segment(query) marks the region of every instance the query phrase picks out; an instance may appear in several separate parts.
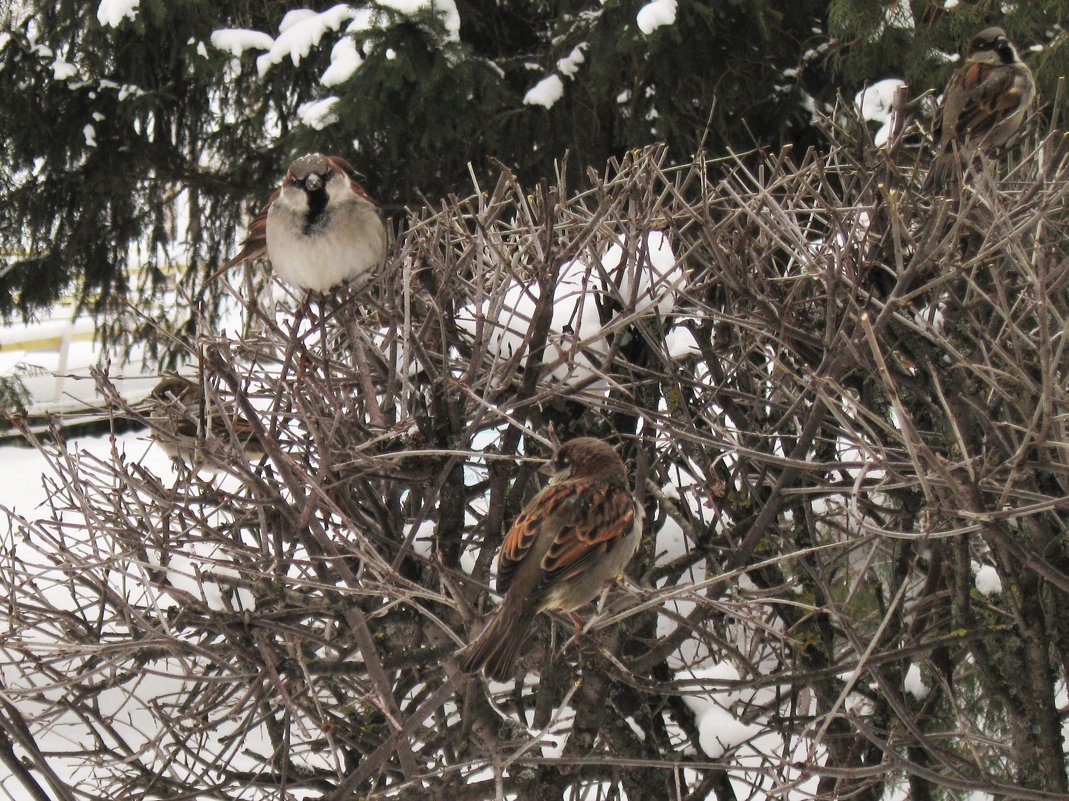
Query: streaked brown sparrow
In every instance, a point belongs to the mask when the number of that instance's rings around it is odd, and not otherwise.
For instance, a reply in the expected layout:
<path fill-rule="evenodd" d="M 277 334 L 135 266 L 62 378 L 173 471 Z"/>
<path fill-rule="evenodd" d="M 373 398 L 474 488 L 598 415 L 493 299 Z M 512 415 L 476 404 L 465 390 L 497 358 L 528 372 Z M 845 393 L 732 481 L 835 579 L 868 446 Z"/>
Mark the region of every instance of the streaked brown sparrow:
<path fill-rule="evenodd" d="M 153 389 L 145 403 L 154 441 L 173 459 L 182 461 L 194 468 L 213 469 L 220 464 L 225 465 L 229 451 L 227 443 L 235 442 L 237 450 L 248 460 L 259 460 L 264 453 L 253 427 L 231 404 L 206 403 L 200 384 L 186 377 L 172 374 L 164 376 Z"/>
<path fill-rule="evenodd" d="M 1036 95 L 1035 81 L 1029 68 L 1019 60 L 1017 52 L 1001 27 L 990 27 L 976 34 L 966 46 L 963 65 L 952 76 L 946 88 L 943 101 L 933 123 L 932 136 L 936 144 L 937 156 L 930 170 L 929 185 L 937 185 L 950 179 L 963 159 L 969 159 L 976 152 L 990 152 L 1006 144 L 1017 134 Z"/>
<path fill-rule="evenodd" d="M 240 252 L 224 266 L 220 272 L 244 261 L 254 261 L 266 256 L 279 277 L 293 287 L 323 293 L 345 282 L 362 283 L 384 263 L 386 243 L 385 227 L 379 208 L 358 182 L 356 170 L 344 158 L 313 153 L 298 158 L 290 165 L 281 187 L 274 191 L 262 212 L 250 223 Z"/>
<path fill-rule="evenodd" d="M 466 673 L 481 670 L 490 678 L 503 681 L 511 678 L 514 664 L 535 615 L 550 608 L 572 612 L 595 598 L 606 584 L 622 572 L 639 545 L 644 513 L 631 492 L 625 466 L 614 448 L 600 440 L 583 436 L 562 444 L 551 463 L 555 473 L 548 486 L 538 493 L 519 515 L 505 537 L 499 552 L 496 587 L 505 597 L 495 616 L 474 642 L 457 653 L 458 668 Z"/>

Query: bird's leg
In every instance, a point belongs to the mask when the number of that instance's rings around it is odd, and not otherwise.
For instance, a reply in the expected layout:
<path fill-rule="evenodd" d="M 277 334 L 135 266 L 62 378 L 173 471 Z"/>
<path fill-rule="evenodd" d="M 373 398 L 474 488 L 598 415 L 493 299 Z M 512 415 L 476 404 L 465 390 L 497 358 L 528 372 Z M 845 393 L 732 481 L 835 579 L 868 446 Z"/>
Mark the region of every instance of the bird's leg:
<path fill-rule="evenodd" d="M 573 633 L 571 637 L 567 639 L 561 647 L 562 651 L 575 644 L 581 641 L 584 633 L 583 628 L 585 624 L 585 620 L 579 615 L 574 611 L 566 613 L 574 627 Z"/>
<path fill-rule="evenodd" d="M 586 622 L 583 617 L 573 611 L 568 613 L 569 617 L 574 625 L 574 629 L 573 640 L 578 641 L 583 635 Z"/>
<path fill-rule="evenodd" d="M 587 620 L 574 611 L 567 613 L 574 626 L 574 631 L 573 635 L 566 644 L 567 645 L 581 641 L 585 635 L 588 624 L 601 614 L 604 609 L 612 584 L 608 583 L 601 591 L 596 607 L 596 612 L 595 616 Z"/>

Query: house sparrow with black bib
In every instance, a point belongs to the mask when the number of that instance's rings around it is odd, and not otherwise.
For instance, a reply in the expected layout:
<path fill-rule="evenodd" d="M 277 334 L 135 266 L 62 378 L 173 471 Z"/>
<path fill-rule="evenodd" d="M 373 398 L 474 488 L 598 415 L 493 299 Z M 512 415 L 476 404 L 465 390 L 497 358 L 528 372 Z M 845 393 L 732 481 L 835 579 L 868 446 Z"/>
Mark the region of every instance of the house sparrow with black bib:
<path fill-rule="evenodd" d="M 539 612 L 555 609 L 570 613 L 597 597 L 604 587 L 621 573 L 636 551 L 641 535 L 644 513 L 631 491 L 625 466 L 615 449 L 597 438 L 581 437 L 562 444 L 552 460 L 553 478 L 525 507 L 504 538 L 498 557 L 496 589 L 505 596 L 496 614 L 475 641 L 457 653 L 459 670 L 470 673 L 482 670 L 487 677 L 501 681 L 508 680 L 531 623 Z"/>
<path fill-rule="evenodd" d="M 324 293 L 343 283 L 362 284 L 385 263 L 386 230 L 379 208 L 358 182 L 356 170 L 344 158 L 313 153 L 300 157 L 291 164 L 280 188 L 276 189 L 263 210 L 250 224 L 240 252 L 224 266 L 220 272 L 244 261 L 254 261 L 266 256 L 276 274 L 285 282 L 299 289 Z"/>
<path fill-rule="evenodd" d="M 253 461 L 263 458 L 264 450 L 256 437 L 254 428 L 230 403 L 206 404 L 201 385 L 187 377 L 171 374 L 163 377 L 153 389 L 145 404 L 153 438 L 165 453 L 174 460 L 183 462 L 196 469 L 214 469 L 217 464 L 226 464 L 229 450 L 227 443 L 233 443 L 246 460 Z"/>
<path fill-rule="evenodd" d="M 991 152 L 1007 144 L 1019 131 L 1036 94 L 1035 81 L 1029 68 L 1019 60 L 1017 52 L 1001 27 L 990 27 L 976 34 L 966 46 L 963 65 L 952 76 L 946 88 L 943 101 L 933 123 L 932 135 L 938 154 L 929 172 L 928 184 L 935 187 L 954 177 L 960 165 L 967 165 L 973 154 Z"/>

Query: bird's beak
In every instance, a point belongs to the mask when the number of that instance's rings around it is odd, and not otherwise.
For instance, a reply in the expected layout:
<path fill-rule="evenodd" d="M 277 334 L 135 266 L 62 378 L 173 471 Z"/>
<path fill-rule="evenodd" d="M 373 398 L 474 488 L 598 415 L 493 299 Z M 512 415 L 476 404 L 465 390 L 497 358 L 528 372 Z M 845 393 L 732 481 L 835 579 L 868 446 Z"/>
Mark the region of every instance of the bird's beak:
<path fill-rule="evenodd" d="M 542 466 L 538 468 L 538 472 L 551 477 L 555 475 L 556 473 L 552 460 L 550 460 L 545 462 Z"/>
<path fill-rule="evenodd" d="M 317 174 L 313 173 L 305 178 L 304 187 L 306 192 L 318 192 L 324 185 L 322 177 Z"/>

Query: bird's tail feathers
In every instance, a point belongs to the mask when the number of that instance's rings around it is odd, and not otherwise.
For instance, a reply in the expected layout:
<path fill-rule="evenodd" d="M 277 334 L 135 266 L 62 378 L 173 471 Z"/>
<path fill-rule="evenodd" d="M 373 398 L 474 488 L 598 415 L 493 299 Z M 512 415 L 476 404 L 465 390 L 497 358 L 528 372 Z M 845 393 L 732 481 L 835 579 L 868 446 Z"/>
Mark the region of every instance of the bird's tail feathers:
<path fill-rule="evenodd" d="M 952 150 L 948 150 L 935 158 L 932 162 L 923 185 L 924 189 L 927 193 L 953 197 L 961 180 L 961 175 L 964 165 L 962 160 L 958 153 Z"/>
<path fill-rule="evenodd" d="M 530 611 L 522 609 L 513 611 L 504 606 L 483 630 L 475 641 L 457 653 L 458 668 L 465 673 L 474 673 L 480 670 L 489 678 L 499 681 L 507 681 L 513 677 L 513 669 L 521 647 L 525 641 L 533 615 Z"/>

